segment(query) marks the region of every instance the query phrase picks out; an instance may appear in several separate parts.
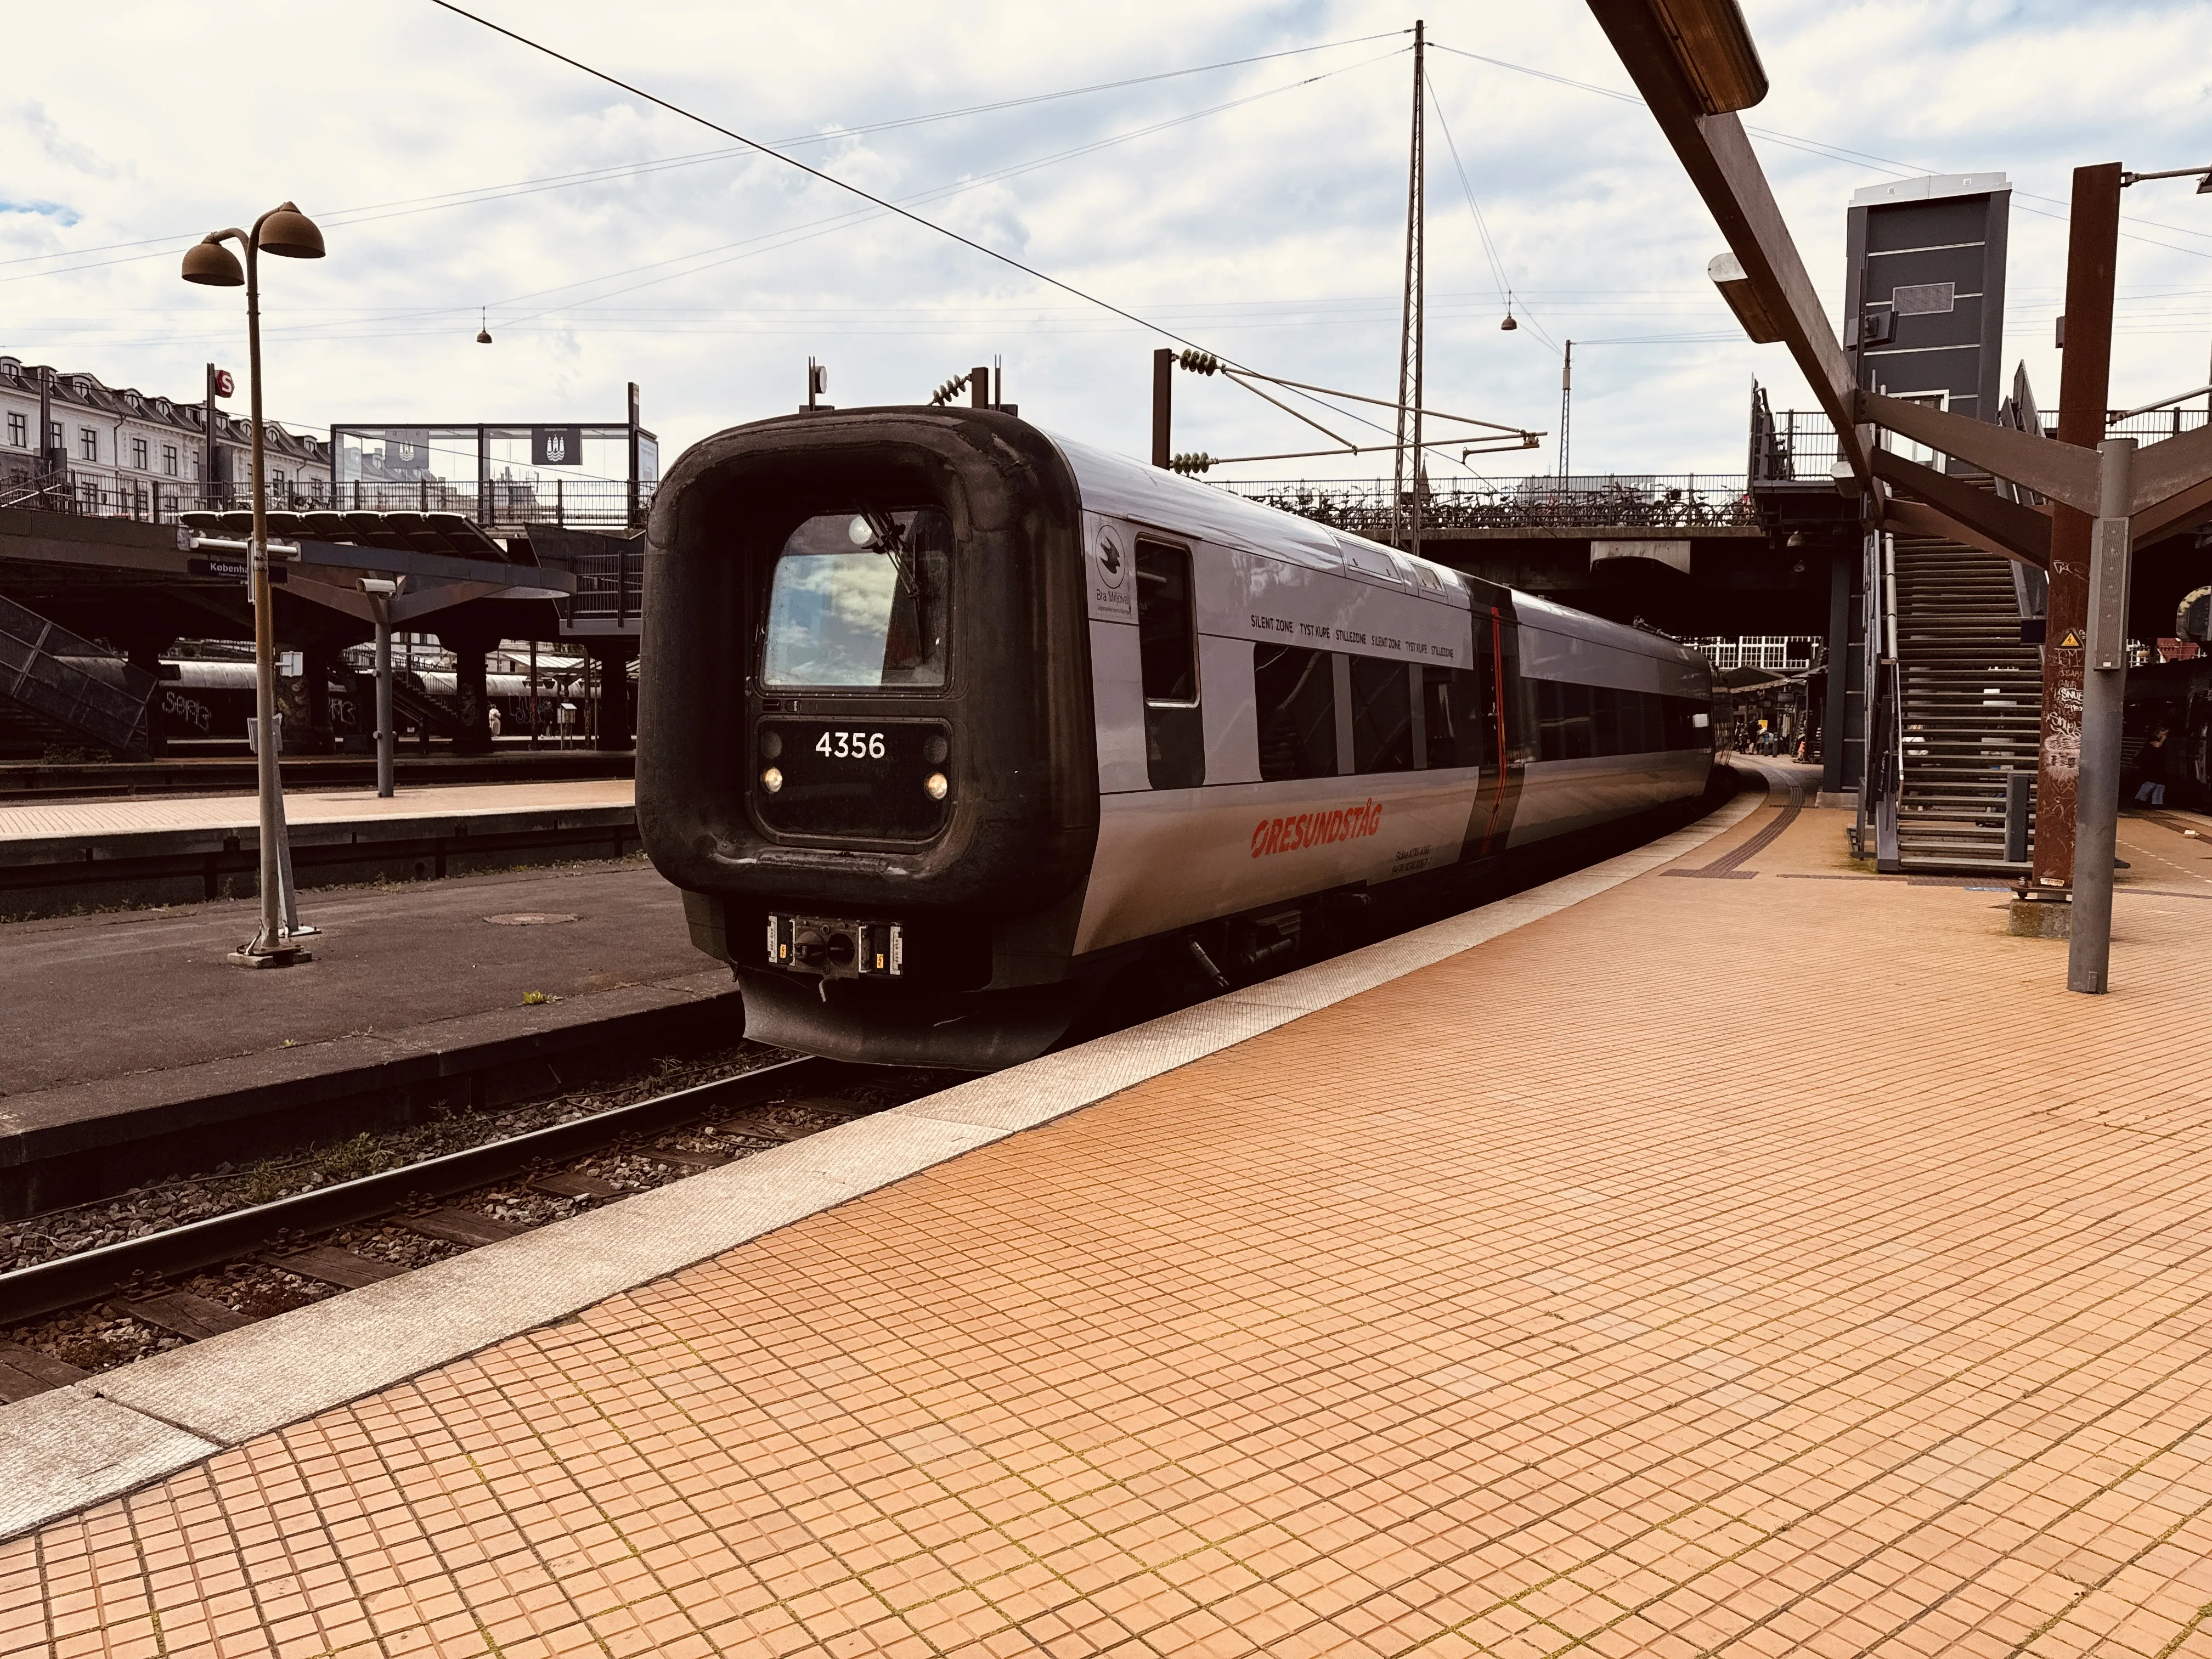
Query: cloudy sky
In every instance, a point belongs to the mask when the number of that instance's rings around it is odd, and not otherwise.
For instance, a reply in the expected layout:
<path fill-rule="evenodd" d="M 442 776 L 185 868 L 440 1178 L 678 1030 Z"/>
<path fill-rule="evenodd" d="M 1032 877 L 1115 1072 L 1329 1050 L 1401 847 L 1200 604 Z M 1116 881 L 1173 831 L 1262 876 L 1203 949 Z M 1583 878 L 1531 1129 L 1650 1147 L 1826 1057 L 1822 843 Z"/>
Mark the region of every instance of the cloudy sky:
<path fill-rule="evenodd" d="M 243 369 L 242 310 L 234 293 L 185 287 L 174 274 L 186 241 L 292 197 L 326 229 L 326 261 L 270 264 L 265 307 L 270 413 L 300 426 L 362 420 L 618 420 L 632 379 L 668 459 L 702 435 L 801 402 L 805 358 L 825 361 L 836 403 L 915 402 L 973 362 L 1002 357 L 1006 396 L 1047 428 L 1140 454 L 1147 443 L 1150 353 L 1168 331 L 1271 373 L 1378 396 L 1395 389 L 1413 7 L 1350 0 L 1052 7 L 1002 4 L 481 2 L 484 15 L 1136 314 L 1132 323 L 420 0 L 356 8 L 235 0 L 218 9 L 112 0 L 98 11 L 32 7 L 9 21 L 16 74 L 0 103 L 0 351 L 189 398 L 208 359 Z M 1721 242 L 1585 8 L 1575 0 L 1468 1 L 1431 6 L 1429 403 L 1531 428 L 1558 426 L 1559 341 L 1577 341 L 1574 471 L 1741 471 L 1749 382 L 1762 378 L 1782 406 L 1810 404 L 1783 348 L 1745 343 L 1702 274 Z M 2069 169 L 2110 160 L 2142 170 L 2212 161 L 2212 6 L 2166 3 L 1745 0 L 1774 88 L 1747 120 L 1832 314 L 1840 307 L 1844 204 L 1859 185 L 1932 171 L 2005 170 L 2014 185 L 2006 347 L 2053 404 Z M 2204 382 L 2212 347 L 2212 199 L 2183 179 L 2128 191 L 2113 395 L 2136 403 Z M 1181 377 L 1176 447 L 1230 455 L 1310 448 L 1304 428 L 1231 386 Z M 1243 477 L 1374 476 L 1373 457 L 1244 466 Z M 1557 467 L 1546 448 L 1475 463 L 1492 476 Z M 1525 327 L 1501 332 L 1507 286 Z"/>

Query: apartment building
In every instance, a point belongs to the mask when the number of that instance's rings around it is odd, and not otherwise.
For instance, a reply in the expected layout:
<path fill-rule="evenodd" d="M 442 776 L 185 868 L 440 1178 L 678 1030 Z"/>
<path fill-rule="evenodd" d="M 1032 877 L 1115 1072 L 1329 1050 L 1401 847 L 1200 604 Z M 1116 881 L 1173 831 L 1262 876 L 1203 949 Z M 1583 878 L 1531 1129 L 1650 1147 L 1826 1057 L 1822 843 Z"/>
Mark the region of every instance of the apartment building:
<path fill-rule="evenodd" d="M 166 516 L 177 507 L 241 497 L 250 482 L 251 421 L 219 410 L 216 412 L 211 475 L 206 404 L 109 386 L 91 374 L 27 363 L 14 356 L 0 355 L 0 500 L 40 481 L 46 466 L 42 448 L 54 455 L 61 475 L 55 482 L 76 498 L 82 510 L 150 518 Z M 327 501 L 331 473 L 328 442 L 288 430 L 272 422 L 267 427 L 265 447 L 271 505 Z M 46 383 L 50 431 L 39 434 L 42 382 Z"/>

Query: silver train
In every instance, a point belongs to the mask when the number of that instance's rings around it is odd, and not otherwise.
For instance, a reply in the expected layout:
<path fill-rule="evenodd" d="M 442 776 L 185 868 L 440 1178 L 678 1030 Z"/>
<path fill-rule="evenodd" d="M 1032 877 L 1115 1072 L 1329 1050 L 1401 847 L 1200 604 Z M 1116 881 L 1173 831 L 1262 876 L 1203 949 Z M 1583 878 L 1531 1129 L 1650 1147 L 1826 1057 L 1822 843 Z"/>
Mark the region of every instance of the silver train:
<path fill-rule="evenodd" d="M 169 740 L 214 738 L 244 740 L 255 706 L 255 665 L 252 661 L 222 659 L 181 659 L 161 662 L 161 681 L 152 704 L 158 731 Z M 527 675 L 487 674 L 488 715 L 492 736 L 530 732 L 532 704 Z M 329 682 L 328 698 L 333 733 L 341 737 L 373 735 L 374 722 L 373 680 L 362 675 L 356 684 L 335 678 Z M 395 673 L 403 684 L 450 707 L 458 705 L 458 676 L 451 671 L 405 670 L 395 665 Z M 560 696 L 541 679 L 537 708 L 542 730 L 555 731 Z M 278 694 L 287 707 L 304 707 L 307 684 L 304 676 L 282 679 Z M 404 734 L 410 727 L 403 713 L 398 729 Z M 582 702 L 580 691 L 568 700 Z"/>
<path fill-rule="evenodd" d="M 722 432 L 688 451 L 658 491 L 647 549 L 637 795 L 641 837 L 659 870 L 683 890 L 693 939 L 738 972 L 751 1037 L 837 1058 L 993 1068 L 1048 1048 L 1115 974 L 1155 971 L 1166 953 L 1226 984 L 1291 964 L 1376 895 L 1467 877 L 1510 850 L 1704 794 L 1715 766 L 1714 678 L 1703 659 L 1668 639 L 1575 612 L 981 410 L 888 408 L 787 416 Z"/>

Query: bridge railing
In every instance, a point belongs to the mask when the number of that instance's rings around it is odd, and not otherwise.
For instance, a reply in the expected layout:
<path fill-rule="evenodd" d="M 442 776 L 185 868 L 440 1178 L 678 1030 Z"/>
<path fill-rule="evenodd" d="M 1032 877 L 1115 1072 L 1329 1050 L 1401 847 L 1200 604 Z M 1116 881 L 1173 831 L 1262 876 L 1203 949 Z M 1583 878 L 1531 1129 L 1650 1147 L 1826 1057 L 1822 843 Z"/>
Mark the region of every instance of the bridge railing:
<path fill-rule="evenodd" d="M 626 480 L 596 478 L 564 479 L 556 476 L 549 481 L 421 479 L 342 482 L 337 486 L 337 506 L 352 510 L 440 510 L 460 513 L 490 529 L 541 524 L 588 530 L 623 531 L 632 527 L 630 487 Z M 640 483 L 636 506 L 640 514 L 650 506 L 654 486 Z"/>
<path fill-rule="evenodd" d="M 336 485 L 319 476 L 270 487 L 266 501 L 272 510 L 306 510 L 335 507 L 349 510 L 457 513 L 489 529 L 519 528 L 536 524 L 619 532 L 632 526 L 629 486 L 625 480 L 556 480 L 550 487 L 525 482 L 419 480 L 404 483 L 358 481 Z M 159 477 L 122 481 L 74 474 L 62 478 L 26 477 L 0 484 L 0 507 L 162 524 L 175 524 L 183 512 L 250 508 L 252 492 L 246 484 L 186 483 Z M 647 483 L 639 488 L 639 509 L 649 507 L 653 486 Z"/>
<path fill-rule="evenodd" d="M 106 480 L 80 477 L 57 482 L 23 481 L 0 486 L 0 508 L 43 511 L 88 518 L 110 518 L 161 524 L 176 524 L 181 514 L 196 511 L 249 509 L 252 495 L 247 487 L 185 485 L 158 478 L 118 484 Z M 301 484 L 270 489 L 267 500 L 270 510 L 305 510 L 332 505 L 328 480 L 313 479 Z"/>
<path fill-rule="evenodd" d="M 1421 497 L 1419 514 L 1424 532 L 1533 528 L 1641 528 L 1694 533 L 1698 529 L 1757 526 L 1759 517 L 1743 475 L 1571 475 L 1433 488 Z M 1231 493 L 1375 540 L 1389 542 L 1399 531 L 1410 495 L 1401 497 L 1389 479 L 1333 481 L 1236 481 L 1216 485 Z"/>
<path fill-rule="evenodd" d="M 1762 395 L 1754 401 L 1751 450 L 1753 483 L 1827 483 L 1841 453 L 1835 431 L 1825 413 L 1819 410 L 1766 410 Z M 2108 410 L 2104 435 L 2135 437 L 2143 446 L 2201 428 L 2212 418 L 2212 410 L 2200 406 L 2158 410 L 2119 418 L 2123 411 Z M 2057 437 L 2059 416 L 2056 410 L 2040 411 L 2040 422 L 2045 436 Z"/>

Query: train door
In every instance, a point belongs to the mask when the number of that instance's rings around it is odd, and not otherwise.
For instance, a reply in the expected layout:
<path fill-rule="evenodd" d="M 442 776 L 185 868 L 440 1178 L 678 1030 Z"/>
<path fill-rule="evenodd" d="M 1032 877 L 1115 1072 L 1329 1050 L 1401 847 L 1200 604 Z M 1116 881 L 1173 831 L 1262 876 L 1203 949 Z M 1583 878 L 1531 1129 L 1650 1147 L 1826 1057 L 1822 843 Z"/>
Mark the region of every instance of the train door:
<path fill-rule="evenodd" d="M 1525 772 L 1527 757 L 1516 748 L 1510 689 L 1518 679 L 1515 632 L 1510 617 L 1495 605 L 1477 607 L 1472 618 L 1474 648 L 1474 702 L 1478 713 L 1484 774 L 1470 818 L 1467 840 L 1468 855 L 1480 857 L 1500 851 L 1505 847 Z"/>
<path fill-rule="evenodd" d="M 1137 541 L 1134 559 L 1138 586 L 1138 623 L 1149 782 L 1155 790 L 1200 787 L 1205 779 L 1205 740 L 1198 662 L 1198 641 L 1191 553 L 1187 548 L 1150 539 Z"/>

